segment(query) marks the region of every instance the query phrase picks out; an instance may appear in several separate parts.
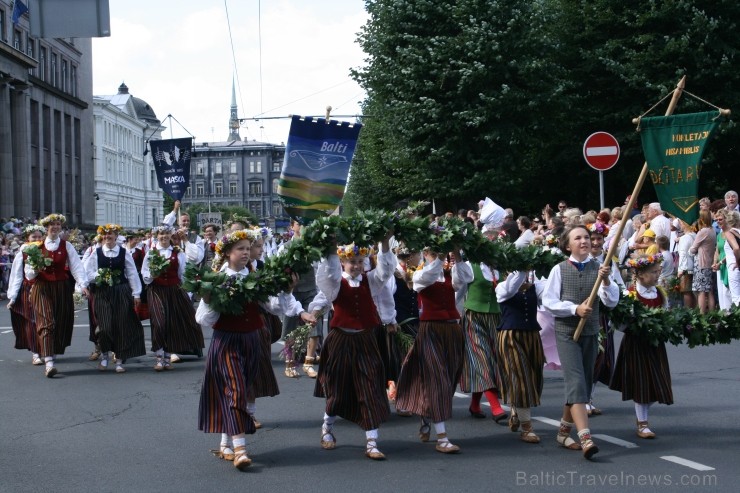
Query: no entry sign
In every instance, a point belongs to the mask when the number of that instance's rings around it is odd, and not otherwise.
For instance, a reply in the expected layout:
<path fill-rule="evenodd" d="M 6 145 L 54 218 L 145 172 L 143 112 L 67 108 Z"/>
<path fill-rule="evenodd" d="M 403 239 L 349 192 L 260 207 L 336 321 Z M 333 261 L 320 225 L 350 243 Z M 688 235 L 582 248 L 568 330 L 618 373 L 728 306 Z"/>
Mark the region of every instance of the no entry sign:
<path fill-rule="evenodd" d="M 587 163 L 593 168 L 599 171 L 605 171 L 612 168 L 618 161 L 620 154 L 620 150 L 619 145 L 615 137 L 608 133 L 604 132 L 595 132 L 588 137 L 584 143 L 583 150 L 583 156 Z"/>

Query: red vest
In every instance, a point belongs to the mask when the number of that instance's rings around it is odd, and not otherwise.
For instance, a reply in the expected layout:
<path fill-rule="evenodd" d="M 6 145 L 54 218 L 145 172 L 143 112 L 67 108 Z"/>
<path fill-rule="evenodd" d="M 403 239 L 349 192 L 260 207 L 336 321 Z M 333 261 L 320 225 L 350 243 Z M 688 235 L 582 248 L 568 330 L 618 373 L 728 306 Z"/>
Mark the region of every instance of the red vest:
<path fill-rule="evenodd" d="M 343 328 L 359 330 L 369 330 L 375 328 L 381 324 L 371 293 L 368 280 L 366 275 L 363 276 L 360 286 L 355 288 L 351 287 L 346 279 L 342 278 L 340 282 L 340 289 L 337 298 L 333 301 L 334 313 L 331 319 L 331 328 Z"/>
<path fill-rule="evenodd" d="M 48 266 L 38 274 L 37 278 L 41 280 L 50 282 L 67 280 L 69 276 L 66 266 L 68 258 L 65 240 L 61 239 L 59 241 L 59 246 L 56 251 L 52 252 L 47 250 L 44 242 L 41 243 L 40 249 L 43 255 L 52 259 L 52 264 Z"/>
<path fill-rule="evenodd" d="M 456 307 L 455 300 L 455 293 L 449 273 L 444 273 L 445 278 L 444 282 L 439 281 L 425 288 L 418 294 L 420 303 L 420 321 L 446 320 L 452 320 L 459 319 L 460 315 Z"/>
<path fill-rule="evenodd" d="M 178 276 L 178 252 L 177 254 L 173 248 L 170 258 L 170 262 L 168 266 L 167 270 L 158 277 L 153 280 L 153 283 L 160 286 L 174 286 L 180 284 L 180 280 Z"/>
<path fill-rule="evenodd" d="M 247 333 L 256 331 L 264 327 L 265 323 L 261 313 L 259 304 L 256 302 L 251 302 L 244 305 L 244 310 L 241 314 L 237 315 L 221 314 L 213 327 L 216 330 L 227 332 L 232 332 Z"/>

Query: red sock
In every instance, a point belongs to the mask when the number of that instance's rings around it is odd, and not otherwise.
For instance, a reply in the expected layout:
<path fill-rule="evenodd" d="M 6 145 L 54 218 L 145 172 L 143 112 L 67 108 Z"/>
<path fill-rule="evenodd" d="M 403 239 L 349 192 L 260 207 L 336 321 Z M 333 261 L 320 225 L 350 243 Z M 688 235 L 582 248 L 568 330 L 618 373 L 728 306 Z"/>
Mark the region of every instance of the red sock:
<path fill-rule="evenodd" d="M 499 415 L 505 412 L 501 406 L 498 398 L 498 394 L 497 390 L 489 389 L 484 392 L 489 403 L 491 407 L 493 415 Z"/>
<path fill-rule="evenodd" d="M 471 396 L 471 400 L 470 409 L 474 412 L 481 412 L 481 409 L 480 404 L 482 396 L 482 392 L 473 392 Z"/>

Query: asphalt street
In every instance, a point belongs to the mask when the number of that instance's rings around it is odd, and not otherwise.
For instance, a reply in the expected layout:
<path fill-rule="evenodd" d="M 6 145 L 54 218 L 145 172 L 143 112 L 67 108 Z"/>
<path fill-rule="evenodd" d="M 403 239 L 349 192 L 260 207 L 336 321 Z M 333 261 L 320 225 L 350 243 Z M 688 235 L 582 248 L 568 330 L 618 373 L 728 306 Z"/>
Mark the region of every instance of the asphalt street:
<path fill-rule="evenodd" d="M 634 406 L 603 386 L 596 391 L 596 403 L 605 413 L 591 420 L 591 429 L 601 450 L 590 463 L 578 453 L 559 448 L 555 440 L 563 393 L 561 373 L 547 370 L 542 406 L 533 410 L 535 431 L 543 438 L 540 444 L 526 444 L 504 426 L 468 416 L 468 396 L 459 393 L 454 403 L 454 418 L 446 424 L 451 441 L 463 449 L 457 456 L 437 453 L 433 444 L 418 441 L 419 420 L 395 415 L 380 428 L 380 447 L 388 459 L 379 463 L 364 457 L 364 433 L 354 424 L 339 420 L 335 428 L 338 447 L 330 452 L 319 447 L 323 400 L 312 397 L 314 379 L 288 379 L 282 374 L 283 362 L 277 358 L 281 345 L 273 345 L 273 365 L 282 392 L 278 397 L 258 399 L 256 416 L 265 426 L 246 440 L 254 464 L 242 473 L 208 451 L 217 447 L 219 437 L 197 431 L 198 402 L 205 358 L 187 357 L 170 372 L 154 373 L 152 354 L 129 361 L 127 374 L 97 371 L 96 363 L 86 360 L 93 345 L 87 341 L 87 312 L 78 312 L 72 346 L 58 360 L 59 375 L 51 380 L 43 376 L 43 367 L 32 367 L 30 353 L 15 349 L 8 310 L 0 310 L 0 492 L 173 492 L 177 491 L 366 492 L 407 491 L 446 492 L 481 491 L 678 491 L 733 492 L 740 490 L 740 422 L 737 415 L 740 392 L 740 344 L 693 349 L 669 346 L 675 404 L 652 406 L 650 424 L 659 437 L 644 441 L 635 435 Z M 205 332 L 207 345 L 212 333 Z"/>

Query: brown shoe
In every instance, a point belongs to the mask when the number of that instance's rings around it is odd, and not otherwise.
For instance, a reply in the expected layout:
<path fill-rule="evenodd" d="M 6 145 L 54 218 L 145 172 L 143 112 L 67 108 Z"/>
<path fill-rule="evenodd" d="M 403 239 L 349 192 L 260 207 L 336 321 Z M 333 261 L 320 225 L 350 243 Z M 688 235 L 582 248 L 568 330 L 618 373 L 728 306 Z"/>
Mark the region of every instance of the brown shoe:
<path fill-rule="evenodd" d="M 520 439 L 527 443 L 540 443 L 540 437 L 534 433 L 530 422 L 522 422 L 521 425 Z"/>
<path fill-rule="evenodd" d="M 583 453 L 584 458 L 590 460 L 595 454 L 599 452 L 599 449 L 593 441 L 590 434 L 586 434 L 580 438 L 581 446 Z"/>
<path fill-rule="evenodd" d="M 313 366 L 315 359 L 310 357 L 306 357 L 305 360 L 303 367 L 303 370 L 309 378 L 315 378 L 317 377 L 317 373 Z"/>
<path fill-rule="evenodd" d="M 55 376 L 58 372 L 56 368 L 52 366 L 53 367 L 49 367 L 45 368 L 45 375 L 47 378 L 51 378 Z"/>
<path fill-rule="evenodd" d="M 656 434 L 649 429 L 648 425 L 648 421 L 637 421 L 638 428 L 637 431 L 637 436 L 644 439 L 652 439 L 656 437 Z"/>
<path fill-rule="evenodd" d="M 332 432 L 323 426 L 322 427 L 321 447 L 326 450 L 333 450 L 336 446 L 336 440 Z"/>
<path fill-rule="evenodd" d="M 234 452 L 234 456 L 233 463 L 236 468 L 240 470 L 244 470 L 246 468 L 251 465 L 252 461 L 247 455 L 246 448 L 242 446 L 243 447 L 235 447 Z"/>
<path fill-rule="evenodd" d="M 460 447 L 453 444 L 447 439 L 447 433 L 437 434 L 438 439 L 435 447 L 437 451 L 443 453 L 448 454 L 452 454 L 460 452 Z"/>
<path fill-rule="evenodd" d="M 375 460 L 383 460 L 387 457 L 377 448 L 377 443 L 375 439 L 368 439 L 367 442 L 365 454 L 369 458 Z"/>

